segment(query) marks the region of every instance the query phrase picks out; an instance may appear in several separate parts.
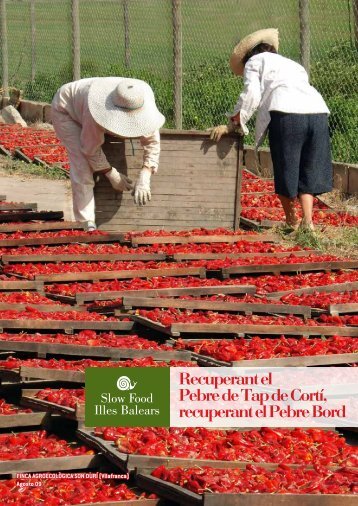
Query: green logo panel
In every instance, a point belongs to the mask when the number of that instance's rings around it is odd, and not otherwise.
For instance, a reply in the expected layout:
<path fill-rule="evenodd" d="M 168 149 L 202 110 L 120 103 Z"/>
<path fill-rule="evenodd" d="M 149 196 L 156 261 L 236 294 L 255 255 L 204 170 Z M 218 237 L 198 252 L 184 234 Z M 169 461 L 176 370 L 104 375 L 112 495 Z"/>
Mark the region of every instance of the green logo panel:
<path fill-rule="evenodd" d="M 85 410 L 85 426 L 90 427 L 96 426 L 147 427 L 170 427 L 170 367 L 98 368 L 93 367 L 85 369 L 85 393 L 86 397 Z"/>

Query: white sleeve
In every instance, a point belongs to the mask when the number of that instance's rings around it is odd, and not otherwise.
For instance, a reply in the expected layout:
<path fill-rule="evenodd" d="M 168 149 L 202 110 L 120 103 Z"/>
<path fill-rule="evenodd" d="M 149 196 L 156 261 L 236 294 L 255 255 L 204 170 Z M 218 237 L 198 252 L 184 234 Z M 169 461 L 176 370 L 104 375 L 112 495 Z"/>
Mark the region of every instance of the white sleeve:
<path fill-rule="evenodd" d="M 240 122 L 245 134 L 247 134 L 248 130 L 246 124 L 259 106 L 261 99 L 261 70 L 262 64 L 261 60 L 258 61 L 254 59 L 253 61 L 248 61 L 245 66 L 244 75 L 244 89 L 239 98 L 234 110 L 233 116 L 239 112 L 240 112 Z"/>
<path fill-rule="evenodd" d="M 88 109 L 83 113 L 82 120 L 81 143 L 80 149 L 88 161 L 90 166 L 94 172 L 111 167 L 101 147 L 104 142 L 104 135 L 105 131 L 94 121 Z"/>
<path fill-rule="evenodd" d="M 140 142 L 143 148 L 144 153 L 143 154 L 143 167 L 152 168 L 152 173 L 156 173 L 158 169 L 159 162 L 160 148 L 160 134 L 158 129 L 152 135 L 144 137 L 140 137 Z"/>

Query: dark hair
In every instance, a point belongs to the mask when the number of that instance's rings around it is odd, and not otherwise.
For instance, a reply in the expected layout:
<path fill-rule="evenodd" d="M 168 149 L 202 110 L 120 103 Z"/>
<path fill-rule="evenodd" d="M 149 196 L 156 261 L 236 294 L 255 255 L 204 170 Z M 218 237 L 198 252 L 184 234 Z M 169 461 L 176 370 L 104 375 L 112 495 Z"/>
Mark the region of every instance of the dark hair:
<path fill-rule="evenodd" d="M 247 53 L 246 54 L 243 60 L 244 66 L 250 58 L 255 55 L 265 52 L 277 53 L 276 49 L 271 45 L 266 43 L 261 43 L 257 45 Z"/>

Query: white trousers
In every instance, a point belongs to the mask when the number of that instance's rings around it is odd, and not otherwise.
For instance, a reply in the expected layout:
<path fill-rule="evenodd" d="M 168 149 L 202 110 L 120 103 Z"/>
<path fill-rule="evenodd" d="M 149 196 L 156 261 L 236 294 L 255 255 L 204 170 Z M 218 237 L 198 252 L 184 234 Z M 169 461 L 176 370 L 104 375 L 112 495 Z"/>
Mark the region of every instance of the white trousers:
<path fill-rule="evenodd" d="M 72 189 L 73 209 L 75 220 L 81 222 L 90 221 L 95 222 L 94 178 L 92 170 L 86 158 L 81 151 L 80 145 L 81 125 L 77 124 L 67 113 L 58 111 L 55 107 L 52 107 L 51 114 L 52 122 L 57 135 L 67 150 L 70 166 L 70 177 Z"/>

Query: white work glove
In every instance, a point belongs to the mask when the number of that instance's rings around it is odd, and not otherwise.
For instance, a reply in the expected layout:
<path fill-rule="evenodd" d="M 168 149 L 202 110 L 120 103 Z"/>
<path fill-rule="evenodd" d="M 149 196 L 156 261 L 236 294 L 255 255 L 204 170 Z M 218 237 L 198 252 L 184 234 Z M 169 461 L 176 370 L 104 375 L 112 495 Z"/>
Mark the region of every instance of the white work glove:
<path fill-rule="evenodd" d="M 143 167 L 140 173 L 132 194 L 134 196 L 134 200 L 135 204 L 142 206 L 146 204 L 147 202 L 151 200 L 151 194 L 150 183 L 152 171 L 151 168 Z"/>
<path fill-rule="evenodd" d="M 219 142 L 219 141 L 223 135 L 231 133 L 237 130 L 240 135 L 243 135 L 243 133 L 240 125 L 237 124 L 230 120 L 229 121 L 227 125 L 220 125 L 209 129 L 206 131 L 210 132 L 210 139 L 214 141 L 215 142 Z"/>
<path fill-rule="evenodd" d="M 123 174 L 119 173 L 115 168 L 112 168 L 109 172 L 105 173 L 105 175 L 108 179 L 114 189 L 119 192 L 128 191 L 132 190 L 133 188 L 132 180 Z"/>

